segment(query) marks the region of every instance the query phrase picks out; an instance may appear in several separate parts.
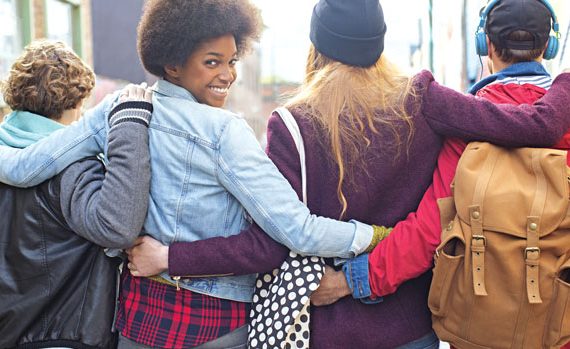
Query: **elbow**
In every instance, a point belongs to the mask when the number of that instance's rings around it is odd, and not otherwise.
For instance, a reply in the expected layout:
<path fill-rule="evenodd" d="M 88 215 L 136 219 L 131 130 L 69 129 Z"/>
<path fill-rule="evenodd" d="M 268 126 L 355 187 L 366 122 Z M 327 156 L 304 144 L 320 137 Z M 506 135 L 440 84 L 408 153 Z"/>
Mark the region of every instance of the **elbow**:
<path fill-rule="evenodd" d="M 104 215 L 98 217 L 98 219 L 93 221 L 97 227 L 97 236 L 101 236 L 105 237 L 105 247 L 121 249 L 132 247 L 135 241 L 142 229 L 143 220 L 141 219 L 135 222 L 129 217 L 124 217 L 124 219 L 106 219 Z"/>
<path fill-rule="evenodd" d="M 122 249 L 130 248 L 134 245 L 135 241 L 138 236 L 138 232 L 130 231 L 131 232 L 113 230 L 108 232 L 107 236 L 109 236 L 108 240 L 105 247 L 111 248 Z"/>
<path fill-rule="evenodd" d="M 16 187 L 23 188 L 31 186 L 32 185 L 26 185 L 26 176 L 20 175 L 17 166 L 17 162 L 12 163 L 9 159 L 4 162 L 2 167 L 0 167 L 0 182 Z"/>
<path fill-rule="evenodd" d="M 330 251 L 323 248 L 322 244 L 310 237 L 305 238 L 300 240 L 290 241 L 289 247 L 291 251 L 303 256 L 318 256 L 328 258 L 336 257 L 347 258 L 353 257 L 353 254 L 344 254 L 339 251 Z"/>
<path fill-rule="evenodd" d="M 106 227 L 109 233 L 108 236 L 112 236 L 115 244 L 114 248 L 119 248 L 123 249 L 132 247 L 143 229 L 147 209 L 149 205 L 143 205 L 144 213 L 139 215 L 135 214 L 134 215 L 124 219 L 123 222 L 119 228 L 115 225 L 107 225 Z M 144 198 L 148 198 L 148 194 L 146 194 Z"/>
<path fill-rule="evenodd" d="M 287 246 L 291 251 L 304 256 L 309 255 L 316 255 L 317 246 L 311 237 L 299 234 L 296 239 L 287 239 Z"/>

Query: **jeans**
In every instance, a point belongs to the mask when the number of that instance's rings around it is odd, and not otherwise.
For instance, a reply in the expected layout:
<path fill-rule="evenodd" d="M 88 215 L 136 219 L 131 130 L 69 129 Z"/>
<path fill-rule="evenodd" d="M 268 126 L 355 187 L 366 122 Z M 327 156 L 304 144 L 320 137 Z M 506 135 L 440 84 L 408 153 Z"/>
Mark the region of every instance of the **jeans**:
<path fill-rule="evenodd" d="M 439 349 L 439 340 L 433 331 L 428 334 L 418 339 L 403 345 L 395 349 Z"/>

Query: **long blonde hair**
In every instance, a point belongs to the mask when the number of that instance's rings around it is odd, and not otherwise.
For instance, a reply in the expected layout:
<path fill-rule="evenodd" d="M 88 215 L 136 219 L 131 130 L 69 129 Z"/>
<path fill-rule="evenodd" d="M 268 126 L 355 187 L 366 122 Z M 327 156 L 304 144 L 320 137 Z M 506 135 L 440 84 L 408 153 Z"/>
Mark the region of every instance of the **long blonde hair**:
<path fill-rule="evenodd" d="M 379 128 L 387 127 L 394 136 L 398 156 L 405 140 L 408 145 L 413 136 L 413 122 L 405 106 L 406 98 L 414 94 L 410 77 L 402 75 L 396 67 L 383 57 L 370 67 L 365 68 L 346 65 L 322 55 L 311 45 L 307 62 L 305 80 L 296 93 L 288 102 L 286 106 L 291 109 L 298 107 L 303 108 L 323 131 L 332 151 L 332 158 L 338 167 L 339 181 L 337 187 L 337 195 L 342 206 L 341 219 L 344 215 L 348 205 L 343 190 L 343 183 L 355 166 L 366 169 L 363 159 L 356 161 L 371 142 L 366 132 L 367 128 L 375 134 L 379 134 Z M 395 124 L 402 120 L 407 127 L 407 135 L 402 135 Z"/>

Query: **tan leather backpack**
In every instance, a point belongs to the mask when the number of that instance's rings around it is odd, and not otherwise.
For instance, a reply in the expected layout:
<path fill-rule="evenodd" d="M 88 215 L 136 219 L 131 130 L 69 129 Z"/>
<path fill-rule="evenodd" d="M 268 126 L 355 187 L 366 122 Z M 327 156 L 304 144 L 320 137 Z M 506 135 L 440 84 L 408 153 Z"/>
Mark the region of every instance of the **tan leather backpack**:
<path fill-rule="evenodd" d="M 434 274 L 429 296 L 429 304 L 432 314 L 434 330 L 441 339 L 460 349 L 501 348 L 556 348 L 570 341 L 570 254 L 569 169 L 566 164 L 567 151 L 539 148 L 504 149 L 488 143 L 473 142 L 468 145 L 459 162 L 453 186 L 454 197 L 442 200 L 439 205 L 443 223 L 442 241 L 436 252 Z"/>

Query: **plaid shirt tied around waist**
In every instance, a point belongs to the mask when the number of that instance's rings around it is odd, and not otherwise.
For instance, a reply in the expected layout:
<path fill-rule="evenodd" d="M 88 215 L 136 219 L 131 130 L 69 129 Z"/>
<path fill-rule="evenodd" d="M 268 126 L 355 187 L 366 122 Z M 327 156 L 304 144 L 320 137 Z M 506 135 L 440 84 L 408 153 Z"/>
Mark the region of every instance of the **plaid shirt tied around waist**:
<path fill-rule="evenodd" d="M 124 270 L 121 279 L 121 287 L 116 325 L 122 336 L 141 344 L 152 347 L 173 349 L 193 347 L 218 338 L 246 324 L 248 314 L 250 310 L 250 304 L 217 298 L 183 289 L 177 290 L 175 286 L 162 283 L 146 278 L 133 277 L 128 270 Z"/>

